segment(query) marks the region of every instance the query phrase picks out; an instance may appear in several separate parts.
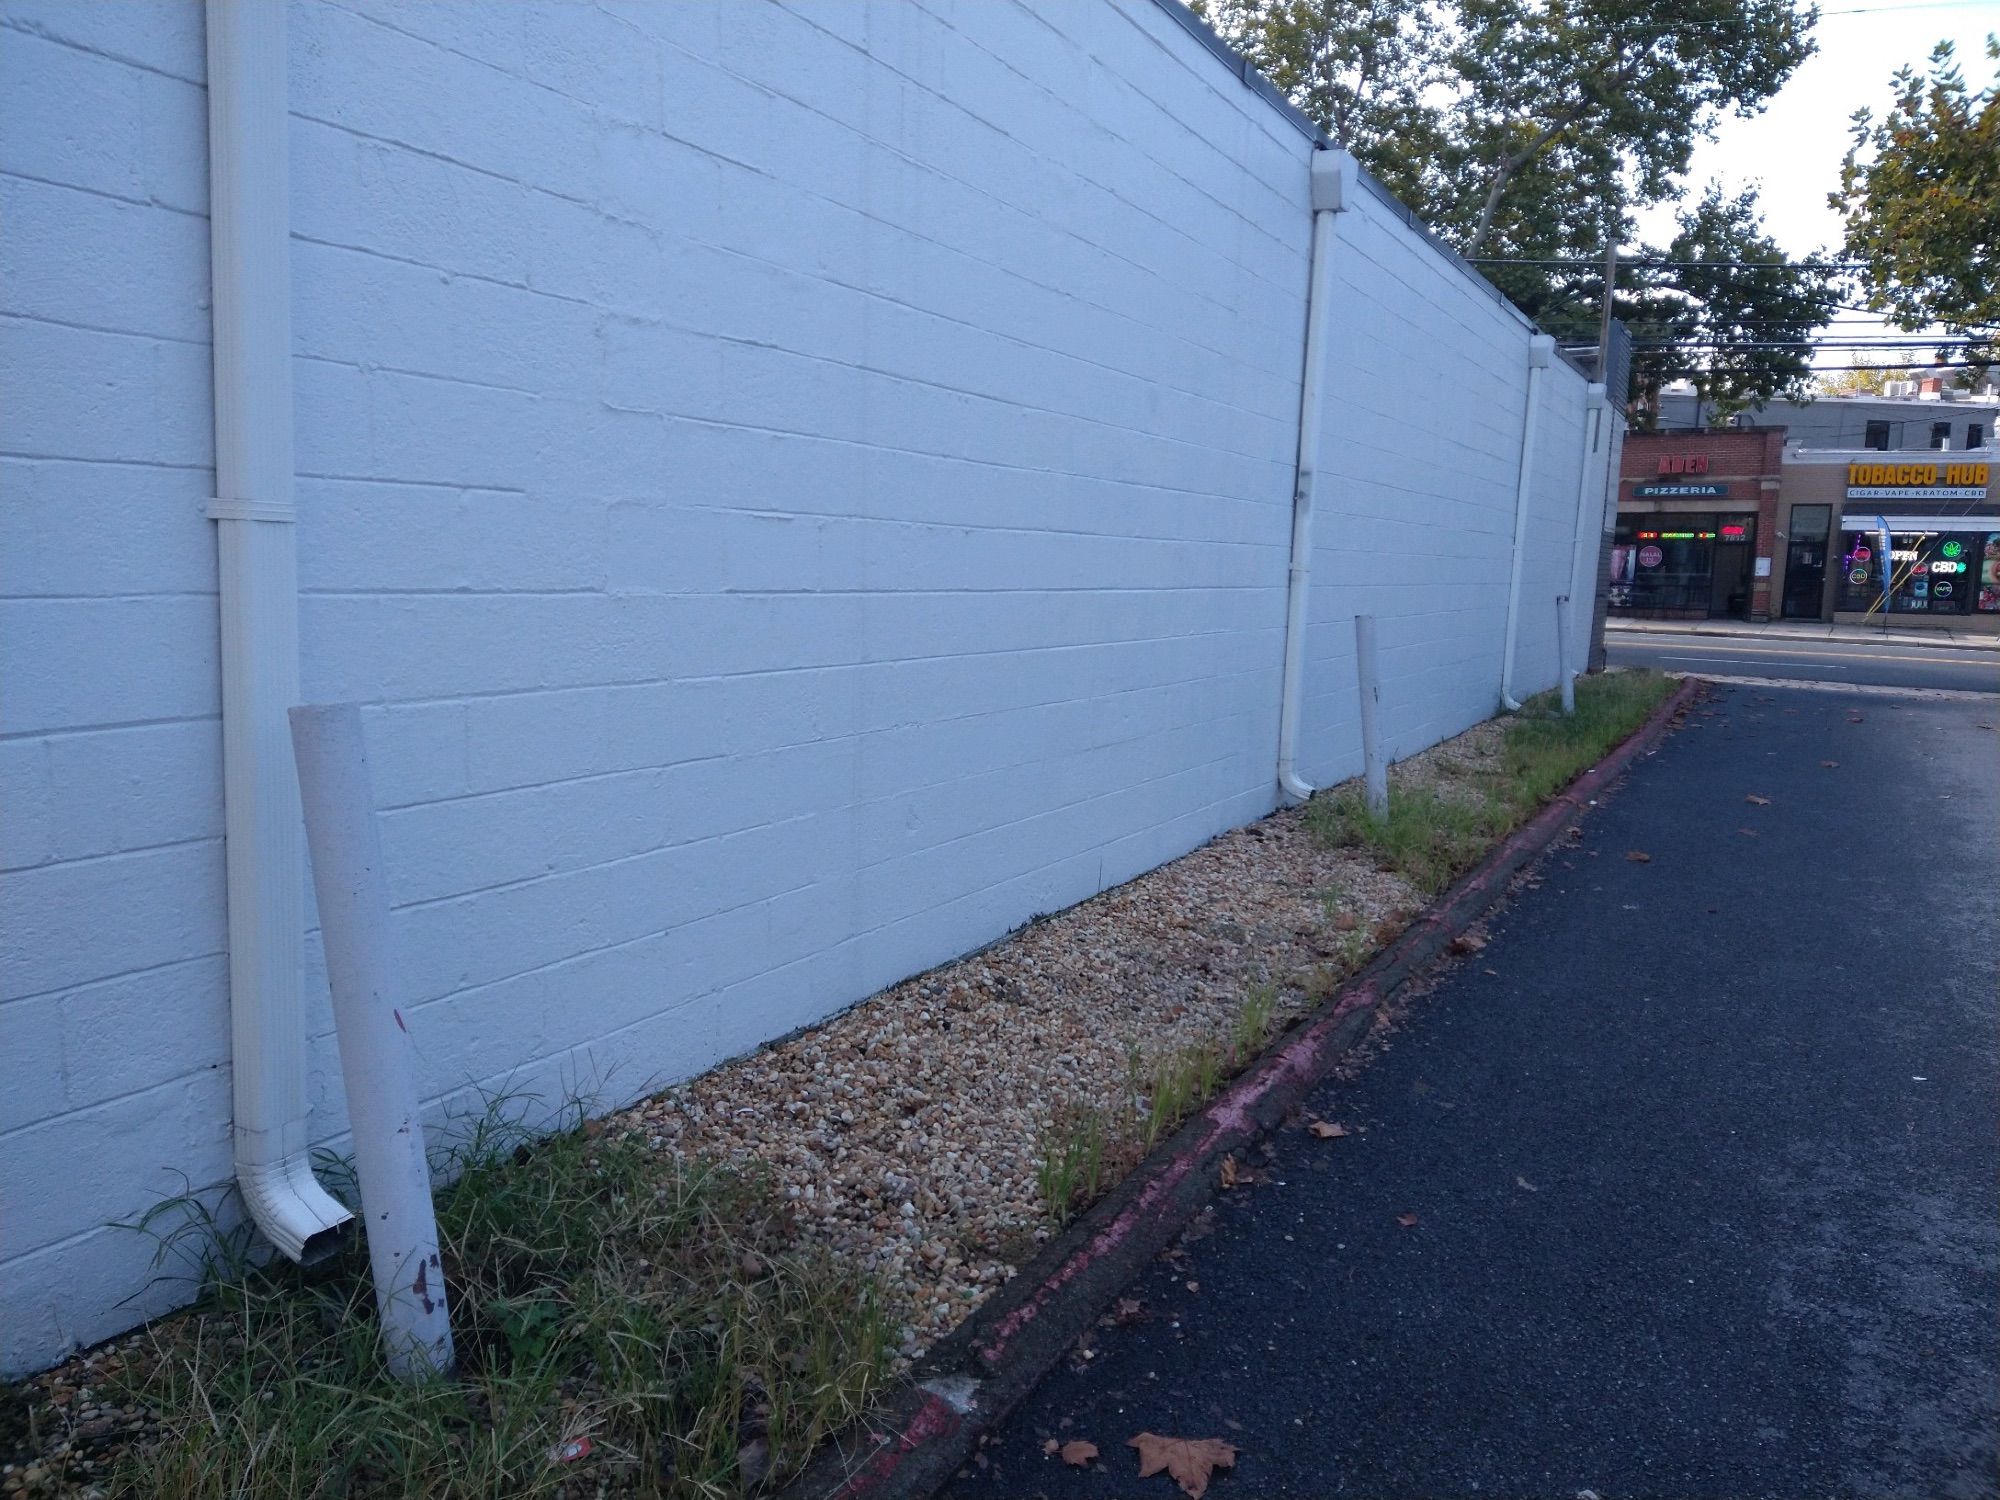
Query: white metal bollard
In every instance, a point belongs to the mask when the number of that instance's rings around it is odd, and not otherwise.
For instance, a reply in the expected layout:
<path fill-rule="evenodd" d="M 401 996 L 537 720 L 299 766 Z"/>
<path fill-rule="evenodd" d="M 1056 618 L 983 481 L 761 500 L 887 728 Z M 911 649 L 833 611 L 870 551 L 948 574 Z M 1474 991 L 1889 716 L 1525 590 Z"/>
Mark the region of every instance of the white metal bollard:
<path fill-rule="evenodd" d="M 1565 716 L 1573 716 L 1575 712 L 1574 674 L 1570 666 L 1568 641 L 1570 596 L 1564 595 L 1556 598 L 1556 633 L 1558 652 L 1558 664 L 1562 711 Z"/>
<path fill-rule="evenodd" d="M 1366 804 L 1371 817 L 1386 818 L 1388 810 L 1387 764 L 1381 741 L 1378 714 L 1380 691 L 1379 667 L 1376 648 L 1376 621 L 1372 615 L 1357 615 L 1354 622 L 1360 709 L 1360 725 L 1363 745 Z"/>
<path fill-rule="evenodd" d="M 417 1379 L 451 1370 L 454 1357 L 409 1032 L 392 993 L 387 896 L 360 713 L 354 704 L 293 707 L 290 716 L 312 872 L 320 916 L 338 1045 L 354 1143 L 361 1206 L 388 1366 L 400 1378 Z"/>

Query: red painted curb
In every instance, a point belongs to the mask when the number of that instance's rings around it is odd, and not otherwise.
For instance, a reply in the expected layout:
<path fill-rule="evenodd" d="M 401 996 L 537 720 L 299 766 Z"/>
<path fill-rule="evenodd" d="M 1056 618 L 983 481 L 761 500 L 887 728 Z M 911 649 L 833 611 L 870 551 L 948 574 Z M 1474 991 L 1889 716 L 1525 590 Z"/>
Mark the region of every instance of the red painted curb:
<path fill-rule="evenodd" d="M 780 1493 L 780 1500 L 923 1500 L 954 1473 L 982 1434 L 997 1425 L 1153 1254 L 1164 1248 L 1213 1193 L 1213 1164 L 1276 1124 L 1341 1058 L 1386 1001 L 1500 898 L 1514 875 L 1553 843 L 1606 787 L 1653 747 L 1705 686 L 1692 677 L 1655 709 L 1643 725 L 1499 844 L 1367 966 L 1222 1092 L 933 1350 L 878 1423 L 829 1447 Z"/>

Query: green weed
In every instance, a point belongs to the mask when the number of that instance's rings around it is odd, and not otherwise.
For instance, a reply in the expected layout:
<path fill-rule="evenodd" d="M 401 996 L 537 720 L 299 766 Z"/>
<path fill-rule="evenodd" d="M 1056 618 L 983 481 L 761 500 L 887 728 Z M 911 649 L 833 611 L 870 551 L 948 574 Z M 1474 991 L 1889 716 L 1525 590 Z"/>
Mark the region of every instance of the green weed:
<path fill-rule="evenodd" d="M 1108 1132 L 1105 1119 L 1098 1110 L 1079 1110 L 1061 1117 L 1045 1141 L 1036 1179 L 1046 1214 L 1059 1226 L 1098 1196 L 1104 1181 Z"/>
<path fill-rule="evenodd" d="M 1232 1028 L 1231 1059 L 1237 1069 L 1247 1066 L 1261 1051 L 1270 1031 L 1275 1016 L 1279 995 L 1278 987 L 1270 982 L 1249 986 Z"/>

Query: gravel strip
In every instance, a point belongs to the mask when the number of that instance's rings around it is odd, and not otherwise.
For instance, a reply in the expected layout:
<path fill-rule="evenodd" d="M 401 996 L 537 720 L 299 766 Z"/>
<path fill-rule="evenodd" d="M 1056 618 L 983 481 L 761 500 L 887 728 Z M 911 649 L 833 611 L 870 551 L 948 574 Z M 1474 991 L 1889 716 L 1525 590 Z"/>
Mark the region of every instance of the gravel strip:
<path fill-rule="evenodd" d="M 1308 831 L 1298 808 L 1223 835 L 1172 863 L 1018 931 L 994 947 L 910 979 L 814 1029 L 711 1071 L 606 1121 L 662 1150 L 767 1164 L 796 1210 L 799 1237 L 854 1257 L 876 1274 L 906 1327 L 900 1353 L 909 1359 L 951 1329 L 1053 1232 L 1036 1184 L 1045 1139 L 1075 1112 L 1100 1108 L 1139 1126 L 1153 1061 L 1193 1046 L 1226 1046 L 1250 986 L 1276 984 L 1278 1025 L 1306 1011 L 1424 905 L 1416 888 L 1357 851 L 1328 849 Z"/>

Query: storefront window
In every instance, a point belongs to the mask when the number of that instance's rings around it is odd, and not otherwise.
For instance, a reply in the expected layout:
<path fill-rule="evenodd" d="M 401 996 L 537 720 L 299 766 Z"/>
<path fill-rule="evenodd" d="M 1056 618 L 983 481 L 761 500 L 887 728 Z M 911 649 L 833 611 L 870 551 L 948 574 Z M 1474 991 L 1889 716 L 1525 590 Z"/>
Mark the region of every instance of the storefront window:
<path fill-rule="evenodd" d="M 1754 514 L 1664 514 L 1620 517 L 1612 552 L 1609 604 L 1612 609 L 1636 612 L 1698 613 L 1742 612 L 1748 599 L 1750 550 L 1756 533 Z"/>
<path fill-rule="evenodd" d="M 1843 532 L 1839 610 L 1878 613 L 1883 607 L 1885 562 L 1888 569 L 1888 607 L 1891 613 L 1963 614 L 1976 608 L 1990 612 L 2000 611 L 2000 532 L 1892 532 L 1889 558 L 1881 558 L 1881 531 L 1851 528 Z"/>

